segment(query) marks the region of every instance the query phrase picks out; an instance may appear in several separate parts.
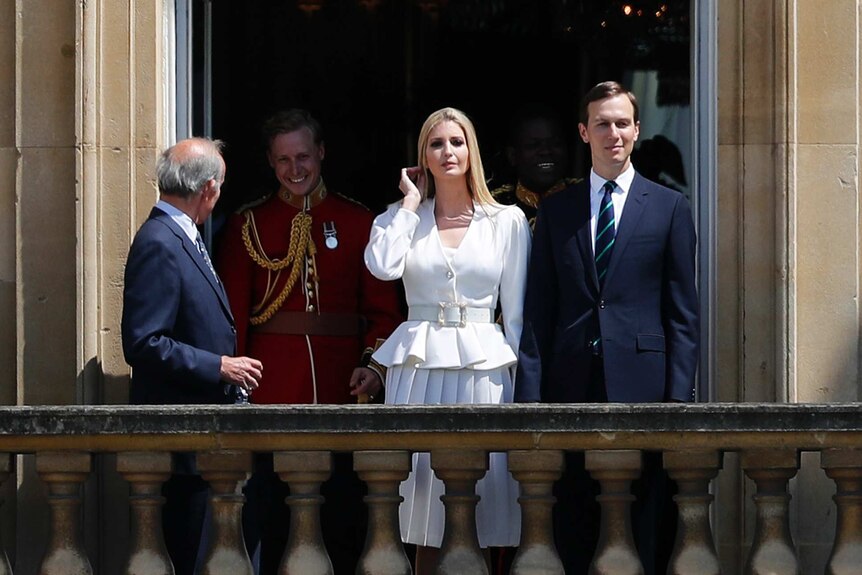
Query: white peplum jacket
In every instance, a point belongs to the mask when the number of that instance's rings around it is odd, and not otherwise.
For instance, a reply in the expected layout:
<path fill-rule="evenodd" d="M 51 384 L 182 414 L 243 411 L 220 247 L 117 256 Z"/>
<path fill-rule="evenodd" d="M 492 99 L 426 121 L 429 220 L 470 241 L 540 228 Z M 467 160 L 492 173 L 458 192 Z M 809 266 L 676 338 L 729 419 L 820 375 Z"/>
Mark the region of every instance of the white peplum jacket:
<path fill-rule="evenodd" d="M 408 365 L 420 369 L 467 369 L 488 370 L 513 366 L 516 362 L 523 321 L 523 307 L 531 234 L 526 218 L 518 207 L 474 203 L 474 215 L 460 245 L 448 255 L 440 240 L 434 214 L 434 199 L 424 200 L 415 213 L 394 204 L 375 219 L 365 253 L 365 263 L 372 274 L 382 280 L 403 279 L 408 307 L 423 319 L 410 319 L 399 326 L 372 357 L 384 366 Z M 439 322 L 429 316 L 441 306 L 463 306 L 495 318 L 498 300 L 502 311 L 502 326 L 496 321 Z M 461 310 L 455 309 L 456 318 Z"/>

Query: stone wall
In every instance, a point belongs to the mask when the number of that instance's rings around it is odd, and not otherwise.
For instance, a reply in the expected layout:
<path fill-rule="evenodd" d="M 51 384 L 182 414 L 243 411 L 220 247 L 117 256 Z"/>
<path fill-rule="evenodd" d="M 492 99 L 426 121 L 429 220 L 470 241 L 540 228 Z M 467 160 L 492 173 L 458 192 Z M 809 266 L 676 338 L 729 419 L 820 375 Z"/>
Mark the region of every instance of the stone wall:
<path fill-rule="evenodd" d="M 750 0 L 719 3 L 718 239 L 717 316 L 717 401 L 835 402 L 859 400 L 859 285 L 860 2 L 854 0 L 823 3 L 804 0 Z M 804 573 L 822 572 L 830 548 L 833 487 L 822 481 L 815 454 L 803 456 L 801 470 L 793 485 L 793 508 L 805 521 L 793 525 Z M 717 531 L 724 572 L 738 573 L 752 536 L 752 505 L 735 506 L 740 493 L 749 494 L 753 486 L 740 475 L 724 473 L 717 485 Z M 736 465 L 730 457 L 724 467 Z"/>
<path fill-rule="evenodd" d="M 0 318 L 0 369 L 5 376 L 0 384 L 0 405 L 124 403 L 127 397 L 128 369 L 122 357 L 119 334 L 123 269 L 130 240 L 156 199 L 153 171 L 157 151 L 164 145 L 162 103 L 166 85 L 162 80 L 162 0 L 95 1 L 0 0 Z M 31 519 L 47 516 L 43 489 L 36 479 L 32 457 L 24 455 L 17 458 L 17 494 L 10 490 L 3 509 L 5 544 L 20 573 L 35 572 L 41 551 L 28 544 L 46 533 L 46 522 Z M 120 515 L 96 517 L 98 506 L 126 497 L 125 488 L 108 473 L 86 484 L 85 510 L 91 526 L 126 520 L 124 508 L 105 504 L 104 509 L 117 509 Z M 117 542 L 108 540 L 100 552 L 107 561 Z M 95 551 L 95 535 L 87 543 Z"/>

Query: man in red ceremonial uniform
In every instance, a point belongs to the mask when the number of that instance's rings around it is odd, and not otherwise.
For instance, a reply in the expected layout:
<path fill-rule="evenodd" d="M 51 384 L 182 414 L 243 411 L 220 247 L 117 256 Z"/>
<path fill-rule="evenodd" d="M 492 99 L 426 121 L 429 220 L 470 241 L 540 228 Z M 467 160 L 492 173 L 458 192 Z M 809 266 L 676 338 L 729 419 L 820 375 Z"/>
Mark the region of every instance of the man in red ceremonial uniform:
<path fill-rule="evenodd" d="M 267 366 L 267 372 L 250 400 L 255 403 L 343 404 L 353 402 L 358 394 L 378 395 L 383 381 L 378 372 L 366 368 L 365 348 L 374 348 L 377 338 L 385 339 L 401 321 L 395 284 L 374 279 L 364 266 L 363 257 L 374 215 L 362 205 L 328 190 L 320 174 L 325 150 L 320 126 L 305 110 L 290 110 L 273 116 L 264 126 L 264 135 L 269 143 L 268 158 L 280 184 L 279 191 L 260 204 L 232 215 L 219 251 L 218 265 L 237 325 L 238 347 L 241 353 L 252 353 Z"/>
<path fill-rule="evenodd" d="M 230 217 L 220 248 L 218 266 L 236 323 L 239 354 L 252 354 L 266 365 L 268 370 L 250 399 L 255 404 L 342 404 L 355 402 L 358 395 L 372 400 L 382 392 L 383 371 L 369 359 L 378 339 L 385 339 L 401 320 L 395 284 L 374 279 L 365 267 L 363 257 L 374 216 L 366 207 L 328 190 L 320 174 L 325 152 L 321 126 L 307 111 L 295 109 L 276 114 L 265 123 L 263 131 L 268 147 L 268 160 L 280 184 L 278 191 L 258 205 Z M 262 463 L 246 492 L 249 499 L 244 525 L 251 548 L 258 530 L 262 538 L 261 574 L 276 571 L 286 538 L 287 520 L 283 503 L 284 487 L 267 468 L 271 461 Z M 353 475 L 349 458 L 336 458 L 331 488 L 322 516 L 325 539 L 336 573 L 353 572 L 362 541 L 354 555 L 349 548 L 353 543 L 332 532 L 333 522 L 350 523 L 353 519 L 343 506 L 362 506 L 361 486 Z M 333 509 L 332 519 L 327 522 L 327 508 Z M 349 498 L 336 506 L 332 499 Z"/>

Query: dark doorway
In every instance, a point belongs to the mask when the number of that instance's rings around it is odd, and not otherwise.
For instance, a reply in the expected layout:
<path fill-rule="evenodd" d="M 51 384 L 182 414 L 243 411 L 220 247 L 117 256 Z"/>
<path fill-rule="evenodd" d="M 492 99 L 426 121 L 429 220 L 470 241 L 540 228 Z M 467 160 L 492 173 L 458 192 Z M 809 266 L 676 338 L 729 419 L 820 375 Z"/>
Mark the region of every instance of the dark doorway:
<path fill-rule="evenodd" d="M 212 135 L 227 142 L 228 177 L 219 206 L 222 215 L 275 190 L 258 129 L 265 118 L 276 110 L 292 107 L 307 107 L 325 127 L 327 151 L 323 172 L 329 188 L 360 201 L 376 212 L 398 199 L 397 180 L 399 167 L 415 162 L 416 135 L 425 116 L 443 105 L 463 109 L 476 123 L 487 175 L 502 184 L 510 175 L 504 153 L 508 119 L 521 104 L 541 102 L 551 105 L 561 114 L 571 145 L 570 175 L 583 178 L 589 171 L 587 149 L 576 138 L 576 103 L 587 89 L 601 80 L 617 79 L 632 86 L 640 99 L 653 102 L 642 113 L 641 143 L 653 135 L 644 133 L 643 119 L 654 108 L 688 109 L 690 89 L 690 0 L 645 1 L 547 0 L 280 0 L 276 1 L 212 0 Z M 690 136 L 684 135 L 684 116 L 676 118 L 676 134 L 661 123 L 651 131 L 663 135 L 682 152 L 683 171 L 690 160 Z"/>

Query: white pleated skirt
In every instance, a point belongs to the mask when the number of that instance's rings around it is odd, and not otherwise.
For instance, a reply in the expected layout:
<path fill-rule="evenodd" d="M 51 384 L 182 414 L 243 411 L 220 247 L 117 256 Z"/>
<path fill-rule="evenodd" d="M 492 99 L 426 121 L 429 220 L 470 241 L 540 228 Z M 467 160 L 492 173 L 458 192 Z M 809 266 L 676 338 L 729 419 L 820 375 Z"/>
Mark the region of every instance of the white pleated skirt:
<path fill-rule="evenodd" d="M 386 380 L 386 404 L 491 404 L 512 403 L 513 385 L 509 368 L 486 370 L 460 369 L 419 369 L 406 365 L 399 365 L 388 368 Z M 506 453 L 491 453 L 489 457 L 489 471 L 477 484 L 477 493 L 480 498 L 476 512 L 478 539 L 481 547 L 500 546 L 518 546 L 520 537 L 521 517 L 518 501 L 519 486 L 509 472 Z M 423 546 L 440 547 L 443 539 L 445 512 L 440 496 L 444 494 L 444 486 L 430 468 L 430 453 L 415 453 L 413 457 L 413 467 L 408 479 L 401 484 L 400 493 L 404 500 L 400 506 L 400 519 L 401 535 L 404 542 Z"/>

